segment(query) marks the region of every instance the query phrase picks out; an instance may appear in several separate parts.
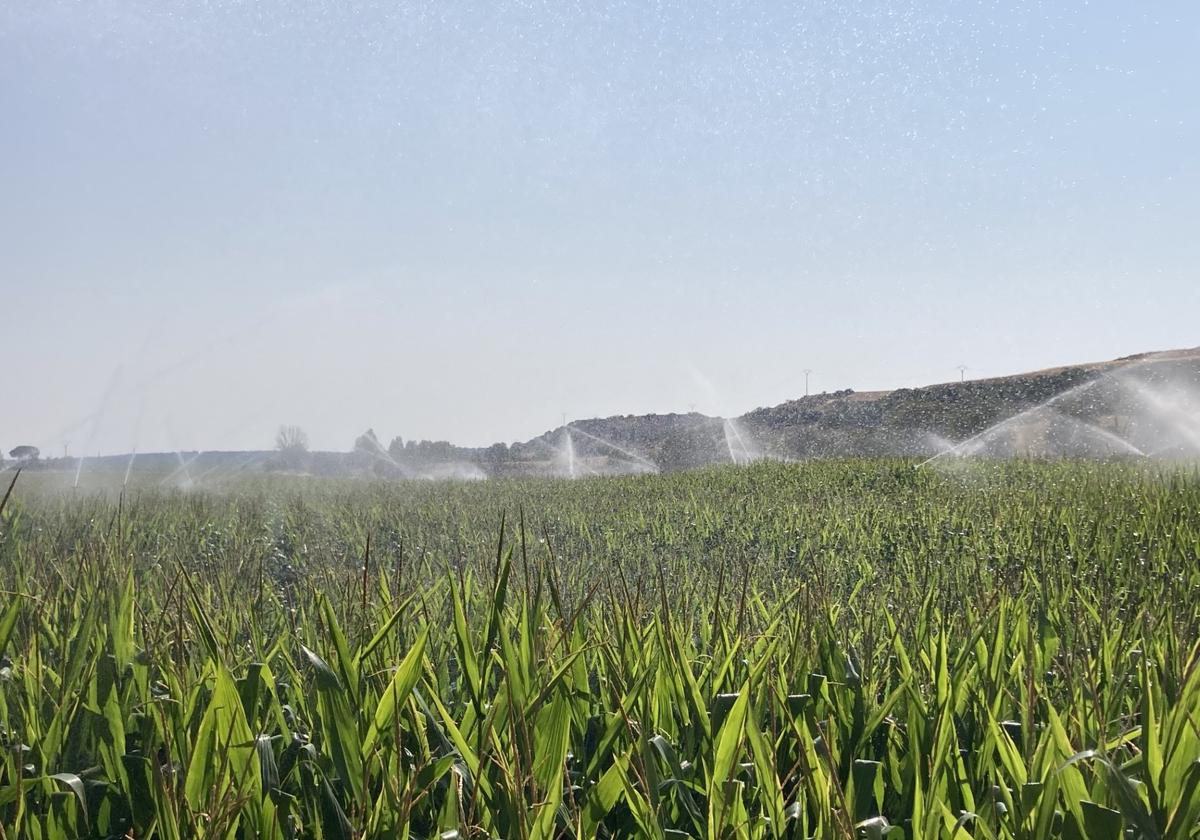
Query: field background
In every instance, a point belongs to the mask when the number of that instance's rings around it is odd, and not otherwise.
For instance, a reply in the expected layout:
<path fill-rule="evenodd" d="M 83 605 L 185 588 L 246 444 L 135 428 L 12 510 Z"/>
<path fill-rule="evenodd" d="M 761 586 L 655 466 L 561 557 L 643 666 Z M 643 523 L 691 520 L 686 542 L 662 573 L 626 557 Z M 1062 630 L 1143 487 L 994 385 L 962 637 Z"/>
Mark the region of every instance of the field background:
<path fill-rule="evenodd" d="M 186 493 L 139 482 L 69 491 L 51 474 L 21 476 L 0 521 L 0 837 L 732 837 L 1200 837 L 1200 473 L 1186 466 L 978 461 L 919 471 L 908 460 L 867 460 L 716 468 L 678 474 L 570 481 L 376 482 L 262 477 Z"/>

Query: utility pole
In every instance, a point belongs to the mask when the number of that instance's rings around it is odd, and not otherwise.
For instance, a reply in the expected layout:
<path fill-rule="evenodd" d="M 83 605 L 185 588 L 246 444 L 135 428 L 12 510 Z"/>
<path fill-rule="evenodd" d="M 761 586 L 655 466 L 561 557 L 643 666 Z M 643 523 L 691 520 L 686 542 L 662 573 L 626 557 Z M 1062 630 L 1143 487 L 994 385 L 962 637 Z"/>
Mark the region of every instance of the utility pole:
<path fill-rule="evenodd" d="M 961 364 L 956 367 L 960 372 L 960 382 L 965 381 L 965 371 L 969 368 L 965 365 Z"/>
<path fill-rule="evenodd" d="M 805 368 L 803 371 L 805 379 L 805 389 L 804 394 L 806 397 L 809 396 L 809 378 L 813 370 Z"/>
<path fill-rule="evenodd" d="M 64 460 L 69 457 L 69 447 L 70 441 L 63 441 Z"/>

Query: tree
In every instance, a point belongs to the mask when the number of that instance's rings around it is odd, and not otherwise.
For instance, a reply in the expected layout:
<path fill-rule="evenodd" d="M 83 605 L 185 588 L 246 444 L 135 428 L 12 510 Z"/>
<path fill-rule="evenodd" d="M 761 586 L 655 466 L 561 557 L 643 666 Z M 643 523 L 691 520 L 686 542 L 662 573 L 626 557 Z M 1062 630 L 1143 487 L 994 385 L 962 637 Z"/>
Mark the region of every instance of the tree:
<path fill-rule="evenodd" d="M 20 445 L 9 451 L 9 455 L 13 458 L 19 461 L 33 461 L 39 459 L 40 451 L 37 447 L 28 445 Z"/>
<path fill-rule="evenodd" d="M 369 428 L 366 432 L 356 438 L 354 445 L 354 451 L 366 452 L 374 456 L 378 456 L 385 451 L 374 430 Z"/>
<path fill-rule="evenodd" d="M 501 473 L 505 464 L 508 460 L 510 450 L 506 443 L 502 442 L 498 442 L 491 445 L 484 450 L 482 456 L 482 461 L 486 471 L 493 476 Z"/>
<path fill-rule="evenodd" d="M 279 452 L 281 465 L 286 469 L 298 470 L 304 468 L 308 451 L 308 436 L 300 427 L 293 425 L 284 425 L 279 427 L 276 436 L 276 448 Z"/>
<path fill-rule="evenodd" d="M 356 468 L 370 471 L 380 477 L 401 477 L 404 473 L 404 469 L 381 443 L 373 429 L 370 428 L 356 438 L 351 455 L 351 462 Z"/>
<path fill-rule="evenodd" d="M 282 453 L 289 454 L 302 454 L 307 452 L 309 443 L 307 434 L 299 427 L 294 425 L 281 425 L 276 434 L 275 443 L 276 449 Z"/>
<path fill-rule="evenodd" d="M 391 457 L 396 460 L 403 458 L 405 450 L 405 442 L 401 436 L 397 436 L 393 438 L 388 447 L 388 452 Z"/>

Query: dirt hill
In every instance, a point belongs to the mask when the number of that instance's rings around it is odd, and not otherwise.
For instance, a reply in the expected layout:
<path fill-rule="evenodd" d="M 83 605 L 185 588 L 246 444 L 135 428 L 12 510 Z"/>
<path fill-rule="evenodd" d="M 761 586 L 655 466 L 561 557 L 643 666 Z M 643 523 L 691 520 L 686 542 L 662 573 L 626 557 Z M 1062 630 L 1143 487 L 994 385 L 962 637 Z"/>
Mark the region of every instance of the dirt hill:
<path fill-rule="evenodd" d="M 1120 441 L 1171 437 L 1163 418 L 1155 418 L 1154 399 L 1168 399 L 1176 411 L 1186 413 L 1190 404 L 1177 393 L 1182 389 L 1200 395 L 1200 347 L 1136 355 L 1108 361 L 1065 366 L 993 378 L 937 384 L 921 388 L 859 393 L 849 390 L 818 394 L 747 412 L 731 426 L 722 419 L 697 414 L 625 416 L 579 421 L 512 448 L 514 471 L 521 471 L 521 460 L 545 460 L 551 470 L 569 431 L 576 459 L 608 457 L 613 463 L 595 462 L 596 471 L 622 466 L 621 447 L 656 464 L 665 471 L 735 460 L 744 452 L 785 459 L 890 455 L 931 456 L 1009 420 L 995 440 L 985 440 L 985 451 L 1000 454 L 1110 455 L 1141 449 L 1133 442 L 1126 449 Z"/>
<path fill-rule="evenodd" d="M 567 476 L 674 471 L 761 458 L 794 459 L 869 456 L 929 457 L 949 451 L 971 454 L 1094 457 L 1146 455 L 1200 458 L 1200 347 L 1151 353 L 992 378 L 889 391 L 821 393 L 750 411 L 739 418 L 727 419 L 697 414 L 627 415 L 579 420 L 524 442 L 471 449 L 429 440 L 390 447 L 357 447 L 354 452 L 307 452 L 298 464 L 285 463 L 275 452 L 140 453 L 135 460 L 138 469 L 162 473 L 188 487 L 209 477 L 272 471 L 325 475 L 371 475 L 382 478 L 474 478 L 528 475 Z M 127 473 L 130 456 L 89 459 L 88 470 L 105 469 Z M 28 467 L 76 473 L 75 459 L 49 459 Z"/>

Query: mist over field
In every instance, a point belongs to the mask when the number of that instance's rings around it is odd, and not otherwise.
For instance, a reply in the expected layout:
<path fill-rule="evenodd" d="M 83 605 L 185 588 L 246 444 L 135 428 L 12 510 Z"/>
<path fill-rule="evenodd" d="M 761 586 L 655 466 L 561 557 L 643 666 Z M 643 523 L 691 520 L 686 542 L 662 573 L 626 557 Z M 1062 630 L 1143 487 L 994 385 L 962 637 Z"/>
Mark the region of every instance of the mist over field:
<path fill-rule="evenodd" d="M 1009 458 L 1111 460 L 1196 463 L 1200 458 L 1200 350 L 1180 350 L 1138 355 L 1103 363 L 1077 365 L 998 378 L 951 383 L 887 392 L 821 392 L 725 419 L 696 413 L 573 419 L 526 441 L 468 448 L 445 441 L 384 440 L 369 428 L 344 451 L 312 451 L 306 430 L 294 424 L 278 427 L 273 448 L 244 451 L 182 450 L 89 457 L 44 457 L 35 446 L 14 447 L 0 472 L 21 469 L 42 473 L 45 483 L 75 489 L 117 489 L 142 486 L 191 490 L 214 489 L 240 479 L 275 474 L 366 479 L 470 481 L 528 476 L 576 478 L 673 472 L 724 464 L 743 466 L 762 460 L 789 462 L 816 458 L 901 457 L 915 459 L 916 468 L 943 469 L 981 461 Z"/>

